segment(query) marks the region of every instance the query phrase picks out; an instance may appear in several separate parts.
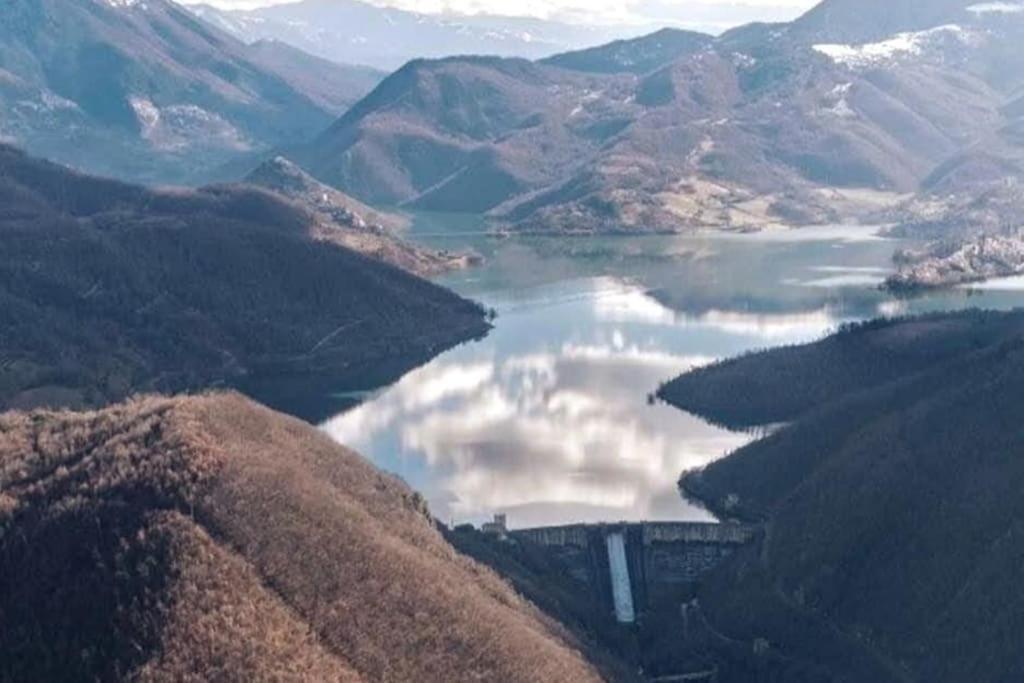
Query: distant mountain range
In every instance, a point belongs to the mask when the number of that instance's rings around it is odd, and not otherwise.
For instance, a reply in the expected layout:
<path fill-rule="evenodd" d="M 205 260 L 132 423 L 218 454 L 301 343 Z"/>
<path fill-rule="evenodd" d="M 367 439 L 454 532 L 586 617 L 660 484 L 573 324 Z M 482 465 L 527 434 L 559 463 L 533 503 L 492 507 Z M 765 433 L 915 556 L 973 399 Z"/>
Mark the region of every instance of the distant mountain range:
<path fill-rule="evenodd" d="M 792 16 L 793 9 L 765 4 L 688 2 L 653 0 L 630 4 L 636 18 L 648 17 L 647 22 L 628 23 L 620 21 L 603 25 L 592 21 L 573 21 L 570 17 L 541 19 L 480 14 L 429 14 L 382 7 L 357 0 L 305 0 L 249 10 L 225 10 L 207 5 L 189 6 L 196 15 L 247 43 L 268 39 L 289 43 L 309 53 L 342 63 L 366 64 L 392 71 L 415 58 L 439 58 L 460 55 L 485 55 L 538 59 L 562 52 L 595 46 L 610 41 L 638 36 L 668 25 L 714 34 L 749 20 L 778 20 Z"/>
<path fill-rule="evenodd" d="M 751 24 L 717 37 L 672 30 L 534 62 L 493 57 L 468 57 L 413 61 L 397 71 L 316 140 L 293 156 L 316 177 L 370 203 L 434 210 L 488 213 L 497 224 L 511 230 L 557 232 L 674 231 L 705 227 L 739 230 L 840 221 L 877 221 L 897 213 L 915 215 L 914 196 L 932 206 L 950 195 L 1021 173 L 1024 87 L 1024 15 L 1016 4 L 945 0 L 921 6 L 908 0 L 874 3 L 868 12 L 860 2 L 829 0 L 790 24 Z"/>
<path fill-rule="evenodd" d="M 375 86 L 382 74 L 370 69 L 345 67 L 309 56 L 281 43 L 265 42 L 250 46 L 202 22 L 170 0 L 10 0 L 0 13 L 0 140 L 16 144 L 32 152 L 97 173 L 146 182 L 200 182 L 218 177 L 220 165 L 280 146 L 308 140 Z"/>
<path fill-rule="evenodd" d="M 484 54 L 509 57 L 540 58 L 560 52 L 610 41 L 631 30 L 633 36 L 643 32 L 643 28 L 606 27 L 600 28 L 534 19 L 480 15 L 434 15 L 380 7 L 355 0 L 303 0 L 252 10 L 223 10 L 207 5 L 188 6 L 190 10 L 209 23 L 247 43 L 268 39 L 288 43 L 314 55 L 346 64 L 365 64 L 389 70 L 396 69 L 412 59 Z"/>
<path fill-rule="evenodd" d="M 0 19 L 0 139 L 89 171 L 145 182 L 194 184 L 241 177 L 281 153 L 313 177 L 366 205 L 485 214 L 499 230 L 583 234 L 606 232 L 672 232 L 706 228 L 742 231 L 830 222 L 894 224 L 901 233 L 932 239 L 962 238 L 965 234 L 1017 232 L 1024 202 L 1012 188 L 1024 172 L 1024 16 L 1020 4 L 941 0 L 921 6 L 909 0 L 877 1 L 827 0 L 794 22 L 748 24 L 717 36 L 672 28 L 538 60 L 476 55 L 412 60 L 387 77 L 371 68 L 342 66 L 328 47 L 351 43 L 365 24 L 378 32 L 368 44 L 383 47 L 426 56 L 460 51 L 546 55 L 562 44 L 603 37 L 592 30 L 521 19 L 491 27 L 492 17 L 458 18 L 385 10 L 353 1 L 308 0 L 251 12 L 225 12 L 201 6 L 185 10 L 167 0 L 136 2 L 105 0 L 15 0 Z M 308 31 L 312 25 L 322 44 L 284 30 Z M 498 38 L 529 33 L 528 47 Z"/>

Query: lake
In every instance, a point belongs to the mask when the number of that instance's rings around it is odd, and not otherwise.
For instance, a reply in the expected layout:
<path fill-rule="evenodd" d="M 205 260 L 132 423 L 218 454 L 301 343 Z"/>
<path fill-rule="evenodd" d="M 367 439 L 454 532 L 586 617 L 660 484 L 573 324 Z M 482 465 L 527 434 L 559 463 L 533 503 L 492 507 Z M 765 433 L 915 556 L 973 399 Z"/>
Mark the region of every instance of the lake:
<path fill-rule="evenodd" d="M 681 499 L 675 484 L 682 471 L 709 463 L 754 438 L 751 434 L 729 432 L 649 398 L 659 384 L 690 368 L 745 351 L 815 340 L 845 321 L 971 306 L 1007 308 L 1024 304 L 1021 282 L 989 283 L 982 291 L 959 290 L 908 300 L 889 296 L 877 288 L 891 268 L 891 254 L 901 243 L 877 237 L 872 229 L 830 227 L 775 234 L 572 238 L 494 238 L 484 235 L 479 221 L 462 217 L 418 216 L 410 237 L 430 246 L 451 249 L 473 248 L 487 259 L 485 266 L 445 276 L 438 282 L 496 311 L 495 329 L 486 339 L 455 348 L 389 386 L 359 397 L 363 402 L 322 424 L 326 433 L 402 478 L 426 497 L 434 514 L 444 522 L 477 523 L 497 512 L 507 513 L 510 526 L 519 528 L 580 522 L 656 520 L 712 520 L 706 511 Z"/>

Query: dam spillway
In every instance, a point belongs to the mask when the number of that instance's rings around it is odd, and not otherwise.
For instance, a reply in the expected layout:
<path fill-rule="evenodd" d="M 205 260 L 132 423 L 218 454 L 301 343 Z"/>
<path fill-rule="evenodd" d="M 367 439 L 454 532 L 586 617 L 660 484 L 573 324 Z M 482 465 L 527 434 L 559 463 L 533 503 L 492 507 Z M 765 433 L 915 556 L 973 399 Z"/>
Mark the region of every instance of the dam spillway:
<path fill-rule="evenodd" d="M 632 595 L 631 580 L 628 567 L 625 542 L 623 534 L 619 532 L 614 532 L 606 535 L 606 542 L 608 554 L 609 575 L 616 618 L 620 623 L 633 623 L 635 619 L 635 609 Z"/>
<path fill-rule="evenodd" d="M 734 524 L 694 523 L 662 523 L 658 522 L 560 526 L 509 531 L 510 538 L 541 546 L 564 565 L 581 590 L 589 592 L 590 599 L 603 606 L 621 623 L 632 623 L 650 607 L 676 598 L 685 587 L 691 585 L 739 547 L 751 541 L 756 533 L 752 527 Z"/>

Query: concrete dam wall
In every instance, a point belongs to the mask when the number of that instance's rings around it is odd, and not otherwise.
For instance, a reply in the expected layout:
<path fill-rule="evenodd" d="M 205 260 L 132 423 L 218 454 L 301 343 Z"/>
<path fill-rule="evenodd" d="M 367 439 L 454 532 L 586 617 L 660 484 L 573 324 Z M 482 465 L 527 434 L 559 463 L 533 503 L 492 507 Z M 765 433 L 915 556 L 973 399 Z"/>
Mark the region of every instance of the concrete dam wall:
<path fill-rule="evenodd" d="M 720 562 L 738 547 L 752 541 L 754 528 L 732 524 L 678 523 L 578 525 L 510 531 L 510 537 L 543 547 L 554 555 L 595 603 L 604 606 L 622 623 L 631 623 L 649 607 L 671 599 Z"/>

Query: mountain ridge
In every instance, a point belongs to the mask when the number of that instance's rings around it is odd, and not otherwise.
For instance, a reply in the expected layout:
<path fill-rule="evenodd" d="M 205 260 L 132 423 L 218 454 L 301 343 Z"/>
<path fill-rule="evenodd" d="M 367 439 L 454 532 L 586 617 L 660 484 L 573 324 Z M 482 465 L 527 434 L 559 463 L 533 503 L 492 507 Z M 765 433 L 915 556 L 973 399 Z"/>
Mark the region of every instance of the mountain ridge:
<path fill-rule="evenodd" d="M 854 11 L 842 3 L 828 3 L 788 25 L 754 27 L 716 39 L 671 30 L 532 63 L 479 57 L 410 61 L 294 158 L 318 178 L 370 203 L 459 212 L 488 213 L 497 230 L 566 233 L 677 231 L 710 228 L 741 231 L 836 222 L 872 222 L 924 189 L 930 175 L 961 153 L 994 149 L 1011 137 L 994 138 L 992 130 L 1012 130 L 1012 96 L 1017 87 L 1005 46 L 1024 33 L 1021 20 L 965 10 L 964 3 L 949 3 L 916 24 L 905 22 L 906 2 L 893 5 L 881 42 L 850 44 L 827 42 L 852 37 L 829 33 L 827 17 Z M 950 18 L 963 19 L 963 25 L 929 25 Z M 862 32 L 855 36 L 867 42 L 877 36 Z"/>
<path fill-rule="evenodd" d="M 250 47 L 204 23 L 170 0 L 113 5 L 103 0 L 11 0 L 0 20 L 0 138 L 36 153 L 90 171 L 140 182 L 185 183 L 209 180 L 219 166 L 238 157 L 305 140 L 319 132 L 377 82 L 371 71 L 349 70 L 274 44 Z"/>
<path fill-rule="evenodd" d="M 173 399 L 149 396 L 93 413 L 0 413 L 0 567 L 11 580 L 0 586 L 0 609 L 13 620 L 0 633 L 0 677 L 22 680 L 136 679 L 141 680 L 413 680 L 599 681 L 602 677 L 582 656 L 579 643 L 489 571 L 455 552 L 442 538 L 418 494 L 307 424 L 272 412 L 234 393 Z"/>
<path fill-rule="evenodd" d="M 320 239 L 316 216 L 273 193 L 251 186 L 223 186 L 189 190 L 154 190 L 78 174 L 0 146 L 0 180 L 3 284 L 0 288 L 4 334 L 0 337 L 0 404 L 3 408 L 47 406 L 95 407 L 143 391 L 174 393 L 224 384 L 243 388 L 269 402 L 315 419 L 317 411 L 333 411 L 328 388 L 361 382 L 385 382 L 437 353 L 489 331 L 482 308 L 446 290 L 389 265 Z M 312 405 L 291 402 L 290 383 L 306 396 L 324 389 Z"/>

